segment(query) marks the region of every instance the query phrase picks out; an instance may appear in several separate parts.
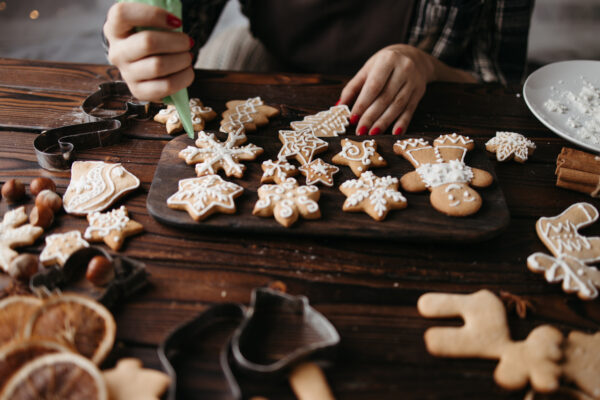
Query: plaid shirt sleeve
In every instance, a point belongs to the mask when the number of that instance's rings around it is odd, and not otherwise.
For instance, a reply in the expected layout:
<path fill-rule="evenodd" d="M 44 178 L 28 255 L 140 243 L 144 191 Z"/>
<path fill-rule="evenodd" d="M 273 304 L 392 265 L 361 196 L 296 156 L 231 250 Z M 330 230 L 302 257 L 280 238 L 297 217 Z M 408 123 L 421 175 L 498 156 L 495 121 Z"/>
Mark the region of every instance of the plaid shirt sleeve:
<path fill-rule="evenodd" d="M 522 81 L 525 71 L 528 33 L 533 4 L 533 0 L 418 0 L 416 7 L 409 39 L 409 43 L 431 54 L 452 67 L 460 68 L 471 72 L 483 82 L 518 83 Z"/>

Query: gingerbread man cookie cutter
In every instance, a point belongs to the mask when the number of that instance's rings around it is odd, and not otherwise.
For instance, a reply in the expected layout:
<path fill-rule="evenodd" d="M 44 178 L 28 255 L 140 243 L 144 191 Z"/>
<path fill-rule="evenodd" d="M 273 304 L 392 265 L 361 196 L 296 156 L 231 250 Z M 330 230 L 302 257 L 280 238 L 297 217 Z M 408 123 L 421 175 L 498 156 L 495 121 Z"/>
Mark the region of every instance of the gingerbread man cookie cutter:
<path fill-rule="evenodd" d="M 429 189 L 431 193 L 430 198 L 431 203 L 435 209 L 449 216 L 466 216 L 474 214 L 480 209 L 482 202 L 481 196 L 471 187 L 488 187 L 493 181 L 492 175 L 486 171 L 467 166 L 464 162 L 465 154 L 474 148 L 474 143 L 470 138 L 453 133 L 449 135 L 442 135 L 437 138 L 432 145 L 424 139 L 408 139 L 396 141 L 393 152 L 404 157 L 415 167 L 415 171 L 409 172 L 401 178 L 401 184 L 404 190 L 411 192 L 419 192 Z"/>

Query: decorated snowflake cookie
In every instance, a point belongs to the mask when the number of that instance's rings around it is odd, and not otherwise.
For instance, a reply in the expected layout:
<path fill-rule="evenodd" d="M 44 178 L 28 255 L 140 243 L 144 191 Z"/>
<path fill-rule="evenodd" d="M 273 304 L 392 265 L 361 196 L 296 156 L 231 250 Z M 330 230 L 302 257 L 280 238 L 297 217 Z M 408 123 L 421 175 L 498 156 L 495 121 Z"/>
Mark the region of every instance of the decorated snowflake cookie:
<path fill-rule="evenodd" d="M 167 199 L 167 204 L 169 208 L 186 210 L 195 221 L 200 221 L 217 212 L 228 214 L 232 214 L 236 211 L 234 199 L 240 196 L 243 191 L 242 187 L 234 183 L 225 181 L 219 175 L 208 175 L 197 178 L 191 178 L 180 180 L 178 186 L 178 191 Z"/>
<path fill-rule="evenodd" d="M 221 142 L 216 138 L 214 134 L 208 134 L 203 131 L 198 132 L 198 138 L 195 142 L 196 146 L 189 146 L 179 152 L 179 157 L 185 160 L 187 164 L 196 164 L 195 168 L 197 176 L 211 175 L 217 173 L 220 169 L 224 170 L 226 175 L 241 178 L 246 168 L 246 167 L 238 161 L 245 160 L 254 160 L 263 152 L 263 148 L 250 144 L 239 146 L 247 141 L 247 139 L 242 129 L 230 134 L 225 142 Z"/>
<path fill-rule="evenodd" d="M 398 179 L 390 176 L 382 177 L 375 176 L 370 170 L 360 175 L 359 179 L 348 180 L 341 185 L 340 189 L 347 197 L 343 205 L 343 211 L 363 211 L 377 221 L 384 220 L 389 211 L 393 209 L 402 209 L 407 206 L 407 202 L 405 198 L 398 190 L 399 183 Z"/>
<path fill-rule="evenodd" d="M 346 105 L 332 106 L 329 110 L 319 112 L 315 115 L 306 116 L 302 121 L 297 121 L 290 123 L 293 130 L 301 130 L 311 128 L 316 137 L 328 137 L 337 136 L 346 132 L 346 128 L 349 124 L 348 119 L 350 116 L 350 110 Z"/>
<path fill-rule="evenodd" d="M 79 231 L 74 230 L 64 233 L 51 234 L 44 239 L 46 244 L 40 256 L 40 262 L 46 266 L 56 264 L 63 266 L 70 255 L 81 248 L 89 247 L 89 243 L 83 239 Z"/>
<path fill-rule="evenodd" d="M 523 164 L 528 158 L 528 156 L 532 154 L 536 148 L 535 143 L 520 134 L 513 132 L 503 132 L 499 131 L 494 138 L 490 139 L 486 144 L 486 150 L 495 153 L 498 161 L 504 161 L 512 159 Z"/>
<path fill-rule="evenodd" d="M 258 190 L 259 199 L 254 207 L 253 214 L 263 217 L 267 217 L 274 216 L 277 222 L 285 227 L 289 227 L 297 220 L 300 215 L 306 219 L 318 219 L 321 215 L 318 203 L 320 192 L 318 188 L 312 185 L 300 186 L 294 178 L 288 178 L 283 184 L 269 184 L 260 186 Z"/>
<path fill-rule="evenodd" d="M 279 138 L 283 145 L 278 155 L 278 159 L 285 159 L 294 156 L 299 163 L 303 165 L 309 163 L 316 154 L 326 151 L 328 147 L 328 143 L 323 140 L 316 137 L 310 128 L 298 131 L 282 130 L 279 131 Z"/>
<path fill-rule="evenodd" d="M 334 164 L 349 166 L 355 175 L 359 176 L 370 168 L 373 167 L 382 167 L 388 165 L 381 155 L 376 151 L 377 147 L 375 140 L 367 140 L 360 142 L 354 141 L 347 139 L 341 139 L 342 150 L 331 159 Z"/>
<path fill-rule="evenodd" d="M 302 166 L 299 169 L 306 178 L 306 184 L 309 185 L 319 183 L 321 183 L 327 186 L 333 186 L 334 181 L 332 176 L 336 173 L 339 172 L 339 168 L 335 166 L 329 164 L 325 162 L 322 159 L 318 158 L 309 163 Z"/>
<path fill-rule="evenodd" d="M 263 162 L 261 167 L 263 171 L 263 174 L 261 178 L 261 183 L 265 183 L 274 182 L 278 184 L 282 183 L 289 177 L 297 175 L 299 171 L 296 167 L 285 160 L 267 160 Z"/>
<path fill-rule="evenodd" d="M 271 118 L 279 114 L 279 109 L 264 104 L 260 97 L 256 97 L 245 100 L 234 100 L 226 103 L 227 110 L 222 114 L 221 131 L 227 133 L 236 132 L 241 128 L 243 132 L 250 131 L 255 131 L 259 127 L 267 124 Z"/>
<path fill-rule="evenodd" d="M 200 131 L 204 129 L 205 123 L 214 119 L 217 115 L 215 111 L 209 107 L 204 107 L 201 101 L 197 98 L 190 98 L 189 103 L 193 126 L 194 131 Z M 172 134 L 183 131 L 183 126 L 176 108 L 172 105 L 168 105 L 166 109 L 161 110 L 155 115 L 154 120 L 166 125 L 166 129 L 169 134 Z"/>
<path fill-rule="evenodd" d="M 87 215 L 89 226 L 84 233 L 84 238 L 92 242 L 98 242 L 103 241 L 112 249 L 116 251 L 121 248 L 125 238 L 142 232 L 144 228 L 141 224 L 129 218 L 127 209 L 123 205 L 119 209 L 115 209 L 105 213 L 95 212 Z"/>
<path fill-rule="evenodd" d="M 43 234 L 43 229 L 29 224 L 24 224 L 28 221 L 28 217 L 25 211 L 25 207 L 23 206 L 6 212 L 0 225 L 0 267 L 7 273 L 11 262 L 18 254 L 14 248 L 33 244 L 37 238 Z"/>

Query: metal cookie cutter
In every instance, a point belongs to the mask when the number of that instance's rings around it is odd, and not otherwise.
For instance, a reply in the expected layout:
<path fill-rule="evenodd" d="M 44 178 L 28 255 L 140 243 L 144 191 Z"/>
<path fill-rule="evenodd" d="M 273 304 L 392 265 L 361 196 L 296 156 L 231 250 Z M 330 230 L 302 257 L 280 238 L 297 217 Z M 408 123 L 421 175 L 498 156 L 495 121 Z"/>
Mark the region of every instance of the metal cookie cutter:
<path fill-rule="evenodd" d="M 66 126 L 58 128 L 46 130 L 36 137 L 34 141 L 34 147 L 39 165 L 46 170 L 58 171 L 68 169 L 72 160 L 74 151 L 95 148 L 113 144 L 120 141 L 122 127 L 132 118 L 144 118 L 148 116 L 150 103 L 133 101 L 133 97 L 124 81 L 114 81 L 100 84 L 99 89 L 84 100 L 82 107 L 87 123 Z M 120 99 L 125 102 L 125 108 L 123 112 L 110 115 L 106 113 L 105 106 L 116 99 Z"/>
<path fill-rule="evenodd" d="M 34 293 L 43 292 L 51 292 L 57 290 L 68 290 L 85 294 L 104 304 L 108 308 L 115 306 L 147 285 L 147 274 L 144 263 L 122 256 L 112 256 L 101 248 L 92 246 L 80 249 L 71 254 L 62 267 L 56 266 L 45 268 L 33 276 L 29 281 L 30 288 Z M 105 256 L 112 263 L 115 273 L 115 277 L 108 285 L 101 287 L 96 286 L 89 282 L 85 277 L 87 266 L 90 260 L 97 255 Z"/>
<path fill-rule="evenodd" d="M 308 299 L 303 296 L 294 296 L 268 288 L 258 288 L 253 291 L 250 306 L 246 308 L 238 304 L 229 303 L 213 306 L 193 320 L 176 329 L 159 347 L 159 357 L 164 368 L 171 376 L 173 384 L 169 393 L 169 400 L 185 397 L 186 391 L 191 391 L 188 384 L 193 380 L 178 381 L 178 371 L 189 373 L 189 368 L 178 368 L 182 363 L 182 358 L 206 357 L 206 354 L 197 354 L 190 349 L 226 318 L 229 322 L 229 331 L 221 330 L 219 360 L 221 375 L 228 383 L 231 398 L 238 400 L 248 398 L 248 392 L 260 391 L 260 384 L 266 384 L 290 375 L 290 383 L 300 399 L 315 399 L 304 395 L 297 390 L 293 377 L 298 368 L 309 365 L 317 366 L 306 360 L 328 360 L 333 358 L 335 350 L 340 341 L 339 334 L 330 322 L 321 314 L 309 305 Z M 333 398 L 327 386 L 328 397 L 319 395 L 319 399 Z M 203 361 L 195 360 L 199 365 Z M 231 325 L 237 325 L 234 330 Z"/>

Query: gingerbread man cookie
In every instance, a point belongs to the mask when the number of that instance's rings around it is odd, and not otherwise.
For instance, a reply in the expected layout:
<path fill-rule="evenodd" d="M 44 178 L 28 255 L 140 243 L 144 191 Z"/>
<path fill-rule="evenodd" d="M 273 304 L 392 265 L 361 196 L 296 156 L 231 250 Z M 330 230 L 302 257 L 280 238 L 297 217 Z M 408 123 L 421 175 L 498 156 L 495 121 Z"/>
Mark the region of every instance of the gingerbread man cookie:
<path fill-rule="evenodd" d="M 190 110 L 194 131 L 200 131 L 204 129 L 206 123 L 216 118 L 217 114 L 212 108 L 203 106 L 202 102 L 197 98 L 191 98 L 189 101 Z M 166 129 L 169 134 L 172 134 L 183 131 L 183 126 L 178 113 L 174 105 L 168 105 L 167 109 L 161 109 L 155 116 L 153 120 L 166 125 Z"/>
<path fill-rule="evenodd" d="M 474 214 L 480 209 L 482 202 L 480 195 L 468 185 L 483 187 L 491 185 L 493 178 L 488 172 L 467 166 L 464 162 L 465 154 L 474 148 L 474 143 L 470 138 L 455 134 L 438 136 L 433 145 L 422 139 L 407 139 L 397 141 L 394 146 L 394 153 L 401 155 L 413 165 L 416 170 L 405 174 L 401 179 L 402 188 L 409 192 L 419 192 L 429 189 L 431 193 L 430 198 L 431 203 L 435 209 L 449 216 L 466 216 Z"/>
<path fill-rule="evenodd" d="M 375 140 L 365 140 L 361 142 L 354 141 L 347 139 L 341 139 L 342 150 L 332 158 L 332 162 L 336 164 L 349 166 L 355 175 L 359 176 L 370 168 L 373 167 L 383 167 L 387 165 L 387 163 L 380 154 L 376 151 L 377 147 Z"/>
<path fill-rule="evenodd" d="M 339 172 L 339 168 L 335 166 L 329 164 L 325 162 L 321 159 L 317 158 L 306 164 L 301 166 L 299 169 L 306 178 L 306 184 L 309 185 L 319 183 L 323 184 L 330 187 L 334 185 L 333 175 Z"/>
<path fill-rule="evenodd" d="M 87 215 L 89 226 L 84 233 L 84 238 L 92 242 L 98 242 L 103 241 L 113 250 L 118 251 L 122 246 L 125 238 L 142 232 L 144 230 L 143 226 L 139 223 L 130 219 L 126 207 L 122 205 L 119 209 L 115 209 L 105 213 L 95 212 Z"/>
<path fill-rule="evenodd" d="M 27 246 L 33 244 L 37 238 L 43 234 L 43 229 L 39 227 L 28 224 L 24 224 L 28 221 L 28 217 L 25 211 L 25 207 L 23 206 L 6 212 L 0 225 L 0 268 L 6 272 L 8 272 L 12 260 L 18 256 L 18 253 L 13 249 L 17 247 Z"/>
<path fill-rule="evenodd" d="M 280 130 L 279 133 L 279 138 L 283 145 L 278 155 L 278 159 L 285 159 L 294 156 L 298 162 L 302 165 L 309 163 L 316 154 L 326 151 L 328 147 L 328 143 L 323 140 L 316 137 L 310 128 L 298 131 Z"/>
<path fill-rule="evenodd" d="M 393 209 L 404 209 L 407 205 L 406 198 L 397 190 L 399 185 L 398 179 L 390 176 L 382 177 L 375 176 L 370 170 L 360 175 L 359 179 L 348 180 L 340 186 L 340 190 L 347 196 L 342 209 L 350 212 L 363 211 L 377 221 L 384 220 L 389 211 Z"/>
<path fill-rule="evenodd" d="M 167 199 L 167 204 L 169 208 L 185 210 L 196 221 L 200 221 L 217 212 L 228 214 L 232 214 L 236 211 L 234 199 L 240 196 L 243 191 L 242 187 L 234 183 L 225 181 L 219 175 L 208 175 L 197 178 L 191 178 L 180 180 L 178 186 L 178 191 Z"/>
<path fill-rule="evenodd" d="M 92 212 L 101 211 L 105 210 L 120 198 L 139 187 L 140 183 L 139 179 L 134 175 L 128 171 L 119 163 L 108 163 L 97 161 L 76 161 L 72 163 L 71 172 L 71 180 L 67 189 L 63 197 L 63 207 L 67 213 L 77 215 L 85 215 Z"/>
<path fill-rule="evenodd" d="M 129 358 L 118 360 L 116 367 L 102 372 L 105 381 L 107 385 L 110 400 L 159 400 L 164 392 L 167 390 L 171 382 L 169 376 L 157 370 L 142 368 L 142 363 L 139 359 Z"/>
<path fill-rule="evenodd" d="M 196 164 L 195 168 L 197 176 L 211 175 L 217 173 L 220 169 L 224 170 L 226 175 L 241 178 L 246 168 L 246 167 L 238 161 L 245 160 L 253 160 L 264 152 L 262 148 L 250 143 L 244 146 L 239 146 L 246 142 L 247 138 L 242 129 L 229 134 L 226 142 L 221 142 L 216 138 L 214 134 L 208 134 L 203 131 L 198 132 L 198 138 L 195 143 L 196 146 L 189 146 L 179 152 L 179 157 L 185 160 L 187 164 Z"/>
<path fill-rule="evenodd" d="M 562 357 L 561 344 L 564 336 L 558 329 L 545 324 L 534 329 L 524 341 L 513 341 L 510 336 L 504 305 L 494 294 L 487 290 L 481 290 L 470 295 L 440 293 L 428 293 L 419 298 L 417 306 L 420 314 L 428 318 L 442 318 L 463 317 L 464 327 L 435 327 L 427 329 L 424 337 L 427 350 L 435 356 L 460 358 L 472 358 L 499 359 L 494 375 L 495 381 L 505 389 L 516 390 L 523 388 L 529 381 L 535 390 L 542 392 L 551 392 L 558 389 L 561 369 L 558 363 Z"/>
<path fill-rule="evenodd" d="M 259 199 L 255 205 L 253 212 L 254 215 L 265 217 L 274 216 L 277 222 L 285 227 L 289 227 L 297 220 L 300 215 L 306 219 L 317 219 L 321 217 L 318 201 L 320 196 L 320 190 L 314 185 L 300 186 L 294 178 L 288 178 L 283 184 L 269 184 L 260 186 L 258 190 Z"/>
<path fill-rule="evenodd" d="M 280 159 L 276 160 L 267 160 L 262 163 L 261 167 L 263 171 L 263 174 L 261 178 L 261 183 L 265 183 L 274 182 L 277 184 L 283 183 L 288 178 L 297 175 L 299 171 L 296 167 L 288 162 L 284 159 Z"/>
<path fill-rule="evenodd" d="M 349 124 L 350 111 L 347 105 L 332 106 L 329 110 L 322 111 L 314 115 L 307 116 L 301 121 L 290 122 L 293 130 L 303 130 L 309 127 L 317 137 L 328 137 L 337 136 L 346 132 L 346 128 Z"/>
<path fill-rule="evenodd" d="M 512 159 L 520 163 L 524 163 L 536 148 L 535 143 L 520 134 L 513 132 L 507 132 L 497 131 L 495 137 L 486 142 L 486 150 L 490 152 L 495 153 L 498 161 L 506 161 Z"/>
<path fill-rule="evenodd" d="M 278 109 L 264 104 L 260 97 L 256 97 L 245 100 L 234 100 L 226 103 L 227 110 L 222 113 L 221 132 L 229 133 L 238 131 L 241 127 L 244 131 L 255 131 L 259 127 L 268 124 L 269 120 L 280 113 Z"/>
<path fill-rule="evenodd" d="M 50 235 L 45 238 L 45 246 L 40 255 L 40 262 L 45 266 L 56 264 L 63 266 L 70 255 L 81 248 L 89 247 L 89 243 L 83 239 L 80 232 L 75 230 L 64 233 L 59 233 Z"/>
<path fill-rule="evenodd" d="M 598 220 L 598 211 L 594 206 L 588 203 L 575 203 L 558 216 L 552 217 L 542 217 L 536 223 L 536 230 L 539 237 L 554 256 L 539 252 L 528 257 L 527 262 L 528 268 L 534 272 L 544 273 L 546 280 L 551 283 L 562 281 L 562 287 L 565 292 L 570 293 L 576 292 L 581 299 L 590 300 L 597 297 L 600 286 L 600 272 L 594 267 L 588 265 L 600 261 L 600 237 L 586 237 L 581 235 L 578 230 L 590 225 Z"/>

